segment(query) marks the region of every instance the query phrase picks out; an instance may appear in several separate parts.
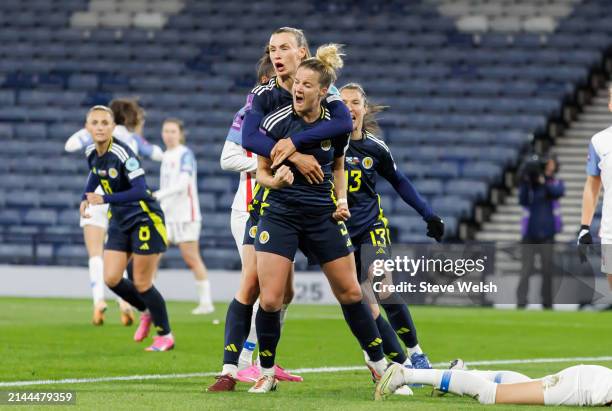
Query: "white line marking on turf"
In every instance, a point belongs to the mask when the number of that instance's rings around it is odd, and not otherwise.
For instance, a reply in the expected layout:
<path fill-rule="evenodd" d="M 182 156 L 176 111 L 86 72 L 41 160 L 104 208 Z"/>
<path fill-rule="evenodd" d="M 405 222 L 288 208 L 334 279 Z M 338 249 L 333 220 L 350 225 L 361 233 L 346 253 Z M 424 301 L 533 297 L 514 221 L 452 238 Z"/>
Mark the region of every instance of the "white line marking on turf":
<path fill-rule="evenodd" d="M 76 384 L 94 383 L 120 381 L 132 381 L 166 379 L 178 379 L 202 377 L 211 377 L 219 374 L 215 372 L 201 372 L 199 373 L 163 374 L 138 375 L 94 378 L 75 378 L 56 380 L 43 380 L 0 382 L 0 387 L 14 387 L 38 385 L 53 385 Z M 603 356 L 599 357 L 579 357 L 557 358 L 523 359 L 497 360 L 465 361 L 469 366 L 484 365 L 527 364 L 577 362 L 612 361 L 612 356 Z M 297 374 L 320 373 L 329 373 L 365 370 L 365 366 L 350 366 L 328 367 L 294 369 L 290 371 Z M 432 363 L 432 367 L 447 367 L 449 362 Z"/>

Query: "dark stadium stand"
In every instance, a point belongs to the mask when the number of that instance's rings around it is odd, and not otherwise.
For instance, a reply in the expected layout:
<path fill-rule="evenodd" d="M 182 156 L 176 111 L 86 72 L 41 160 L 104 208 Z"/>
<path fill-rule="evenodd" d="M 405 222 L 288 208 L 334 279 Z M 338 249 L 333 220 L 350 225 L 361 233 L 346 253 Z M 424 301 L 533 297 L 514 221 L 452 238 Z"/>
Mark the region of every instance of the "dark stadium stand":
<path fill-rule="evenodd" d="M 570 16 L 561 19 L 553 33 L 509 32 L 464 33 L 457 29 L 454 18 L 440 14 L 435 1 L 385 2 L 318 1 L 311 3 L 244 3 L 238 0 L 169 2 L 139 0 L 125 10 L 127 2 L 72 0 L 0 1 L 0 169 L 5 177 L 0 180 L 0 262 L 37 262 L 84 265 L 87 261 L 78 224 L 77 206 L 87 173 L 84 157 L 63 153 L 65 138 L 81 127 L 86 107 L 120 96 L 138 96 L 147 111 L 145 137 L 160 145 L 159 128 L 164 117 L 182 117 L 188 129 L 188 145 L 196 152 L 203 219 L 202 250 L 207 264 L 214 268 L 238 268 L 239 261 L 230 232 L 229 209 L 239 177 L 221 170 L 218 159 L 234 113 L 240 108 L 254 80 L 254 67 L 273 28 L 290 25 L 304 28 L 313 48 L 325 42 L 345 43 L 347 56 L 338 85 L 351 81 L 361 82 L 372 99 L 391 107 L 381 118 L 385 138 L 390 144 L 396 160 L 447 223 L 449 239 L 458 239 L 461 222 L 473 219 L 474 205 L 489 201 L 490 188 L 504 184 L 504 170 L 515 168 L 521 155 L 535 136 L 548 134 L 550 122 L 561 121 L 563 104 L 575 100 L 576 91 L 588 85 L 590 72 L 601 67 L 612 29 L 607 17 L 605 0 L 589 0 L 575 5 Z M 427 241 L 424 224 L 395 194 L 387 183 L 381 183 L 382 204 L 400 242 Z M 157 186 L 158 164 L 145 160 L 149 185 Z M 163 264 L 183 264 L 177 250 L 168 251 Z"/>

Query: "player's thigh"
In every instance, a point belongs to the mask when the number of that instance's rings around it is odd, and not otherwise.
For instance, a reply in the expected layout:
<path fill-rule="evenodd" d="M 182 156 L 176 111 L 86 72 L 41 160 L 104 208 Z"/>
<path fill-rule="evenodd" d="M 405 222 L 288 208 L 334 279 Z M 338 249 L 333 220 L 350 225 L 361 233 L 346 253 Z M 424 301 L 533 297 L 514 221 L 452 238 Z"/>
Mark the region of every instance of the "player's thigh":
<path fill-rule="evenodd" d="M 102 256 L 104 248 L 104 242 L 106 234 L 106 228 L 96 225 L 91 224 L 83 225 L 83 229 L 84 239 L 85 243 L 89 257 Z"/>
<path fill-rule="evenodd" d="M 203 263 L 200 252 L 199 241 L 187 241 L 178 243 L 178 247 L 181 253 L 183 259 L 189 267 L 192 267 L 199 264 Z"/>
<path fill-rule="evenodd" d="M 351 252 L 349 255 L 335 259 L 322 265 L 322 268 L 329 282 L 335 296 L 341 304 L 351 304 L 362 300 L 362 294 L 360 286 L 357 280 L 354 257 Z"/>
<path fill-rule="evenodd" d="M 267 311 L 275 311 L 280 310 L 284 301 L 284 296 L 286 285 L 293 261 L 284 256 L 267 252 L 263 252 L 257 251 L 258 271 L 258 276 L 260 291 L 260 306 Z"/>
<path fill-rule="evenodd" d="M 103 254 L 104 262 L 104 281 L 109 287 L 113 287 L 119 283 L 128 264 L 129 255 L 126 251 L 110 250 L 106 249 Z"/>
<path fill-rule="evenodd" d="M 519 404 L 544 405 L 544 392 L 541 381 L 530 381 L 530 382 L 507 384 L 498 384 L 496 389 L 495 404 Z"/>

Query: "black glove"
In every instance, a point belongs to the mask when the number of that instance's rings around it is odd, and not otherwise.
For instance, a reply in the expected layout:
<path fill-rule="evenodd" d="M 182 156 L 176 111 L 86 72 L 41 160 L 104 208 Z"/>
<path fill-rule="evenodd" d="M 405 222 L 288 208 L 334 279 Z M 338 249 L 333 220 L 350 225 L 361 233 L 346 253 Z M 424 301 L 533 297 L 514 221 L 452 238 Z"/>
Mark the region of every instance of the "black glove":
<path fill-rule="evenodd" d="M 590 233 L 590 229 L 589 225 L 581 225 L 578 235 L 577 241 L 578 251 L 581 263 L 585 263 L 587 261 L 587 257 L 588 245 L 593 243 L 592 237 Z"/>
<path fill-rule="evenodd" d="M 427 236 L 433 238 L 438 242 L 440 242 L 444 234 L 444 223 L 442 219 L 437 215 L 433 215 L 426 220 L 427 224 Z"/>

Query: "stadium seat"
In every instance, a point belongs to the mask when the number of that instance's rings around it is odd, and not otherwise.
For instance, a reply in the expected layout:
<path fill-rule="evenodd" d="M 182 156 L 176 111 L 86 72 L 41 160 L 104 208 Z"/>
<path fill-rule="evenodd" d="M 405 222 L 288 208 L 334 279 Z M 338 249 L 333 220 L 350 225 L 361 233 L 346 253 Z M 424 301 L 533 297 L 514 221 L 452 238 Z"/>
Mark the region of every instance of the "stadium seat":
<path fill-rule="evenodd" d="M 57 222 L 57 212 L 52 209 L 33 209 L 26 212 L 24 216 L 23 223 L 30 225 L 55 225 Z"/>

